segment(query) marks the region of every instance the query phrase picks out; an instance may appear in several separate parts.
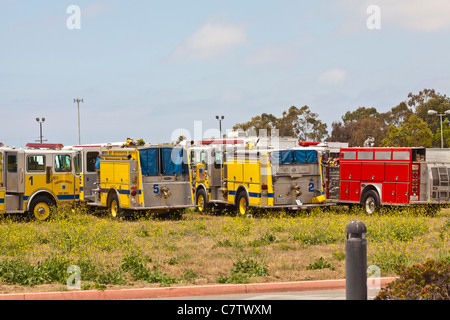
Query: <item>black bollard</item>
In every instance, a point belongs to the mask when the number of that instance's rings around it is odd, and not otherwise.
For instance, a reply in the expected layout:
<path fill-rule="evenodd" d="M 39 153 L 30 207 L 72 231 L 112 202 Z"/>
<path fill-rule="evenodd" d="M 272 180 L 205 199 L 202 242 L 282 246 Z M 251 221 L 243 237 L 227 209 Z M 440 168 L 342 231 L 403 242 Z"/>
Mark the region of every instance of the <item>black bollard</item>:
<path fill-rule="evenodd" d="M 346 266 L 346 300 L 367 300 L 367 246 L 366 235 L 367 229 L 363 222 L 353 220 L 346 227 L 345 231 L 347 235 L 346 243 L 346 260 L 345 258 Z"/>

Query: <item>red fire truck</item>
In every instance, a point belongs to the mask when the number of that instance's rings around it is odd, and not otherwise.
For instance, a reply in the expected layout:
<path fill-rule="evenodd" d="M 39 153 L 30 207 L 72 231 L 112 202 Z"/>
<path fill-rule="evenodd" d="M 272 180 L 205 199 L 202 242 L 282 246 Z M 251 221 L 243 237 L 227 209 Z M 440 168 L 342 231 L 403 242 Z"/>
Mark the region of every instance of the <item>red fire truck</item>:
<path fill-rule="evenodd" d="M 400 148 L 341 148 L 340 153 L 338 202 L 346 204 L 361 204 L 366 212 L 370 214 L 377 210 L 381 205 L 444 204 L 450 204 L 450 189 L 449 185 L 450 167 L 450 149 Z"/>

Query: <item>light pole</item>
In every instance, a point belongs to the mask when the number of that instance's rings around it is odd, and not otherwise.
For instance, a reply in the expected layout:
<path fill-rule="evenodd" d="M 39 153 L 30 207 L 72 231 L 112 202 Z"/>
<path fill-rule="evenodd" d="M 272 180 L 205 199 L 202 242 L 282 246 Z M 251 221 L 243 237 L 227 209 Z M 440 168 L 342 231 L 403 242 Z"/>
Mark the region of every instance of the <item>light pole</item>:
<path fill-rule="evenodd" d="M 43 141 L 42 125 L 45 121 L 45 118 L 40 119 L 40 118 L 37 117 L 36 120 L 40 125 L 40 142 L 42 145 Z"/>
<path fill-rule="evenodd" d="M 443 129 L 442 118 L 445 116 L 450 115 L 450 110 L 446 110 L 443 114 L 441 114 L 434 110 L 429 110 L 428 113 L 430 115 L 436 115 L 440 117 L 440 121 L 441 137 L 441 147 L 442 149 L 444 144 L 443 141 Z"/>
<path fill-rule="evenodd" d="M 80 113 L 79 106 L 80 102 L 84 103 L 84 100 L 82 99 L 77 98 L 75 99 L 74 97 L 74 103 L 77 103 L 78 107 L 78 144 L 81 145 L 80 130 Z"/>
<path fill-rule="evenodd" d="M 219 117 L 220 116 L 216 115 L 216 119 L 219 121 L 220 131 L 220 139 L 222 139 L 222 121 L 224 120 L 224 116 L 223 115 Z"/>

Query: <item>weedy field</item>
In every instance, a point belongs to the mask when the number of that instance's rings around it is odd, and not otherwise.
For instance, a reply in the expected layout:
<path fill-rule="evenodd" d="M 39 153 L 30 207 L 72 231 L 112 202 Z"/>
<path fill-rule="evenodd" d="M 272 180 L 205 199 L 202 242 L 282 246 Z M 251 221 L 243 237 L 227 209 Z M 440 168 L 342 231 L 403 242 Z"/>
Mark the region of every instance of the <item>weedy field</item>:
<path fill-rule="evenodd" d="M 279 212 L 254 213 L 246 217 L 215 213 L 203 214 L 187 211 L 180 216 L 165 217 L 149 216 L 121 221 L 113 220 L 101 214 L 93 214 L 84 209 L 55 209 L 51 220 L 46 222 L 26 221 L 19 217 L 8 216 L 0 218 L 0 293 L 50 291 L 68 290 L 68 267 L 74 265 L 78 266 L 81 289 L 99 289 L 218 284 L 223 283 L 251 283 L 338 279 L 345 279 L 345 227 L 352 220 L 361 220 L 367 225 L 368 265 L 377 265 L 381 270 L 381 276 L 392 276 L 396 264 L 410 265 L 424 262 L 429 259 L 450 261 L 450 209 L 444 209 L 431 216 L 419 210 L 409 209 L 386 211 L 370 216 L 343 208 L 318 209 L 293 213 Z"/>

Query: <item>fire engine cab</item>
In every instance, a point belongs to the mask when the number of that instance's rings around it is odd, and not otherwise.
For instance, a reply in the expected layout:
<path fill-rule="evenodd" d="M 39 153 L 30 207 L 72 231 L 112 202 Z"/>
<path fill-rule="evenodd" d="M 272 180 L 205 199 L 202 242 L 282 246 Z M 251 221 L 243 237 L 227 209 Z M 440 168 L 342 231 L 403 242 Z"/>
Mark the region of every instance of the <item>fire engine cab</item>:
<path fill-rule="evenodd" d="M 50 216 L 50 206 L 65 204 L 75 205 L 79 198 L 79 177 L 77 153 L 73 151 L 61 150 L 63 145 L 55 144 L 27 144 L 28 150 L 5 148 L 0 148 L 0 213 L 28 213 L 30 217 L 39 220 L 45 220 Z"/>
<path fill-rule="evenodd" d="M 370 214 L 377 210 L 382 205 L 440 204 L 450 202 L 449 180 L 450 172 L 450 151 L 446 149 L 402 148 L 341 148 L 340 153 L 338 203 L 361 204 L 366 212 Z"/>

